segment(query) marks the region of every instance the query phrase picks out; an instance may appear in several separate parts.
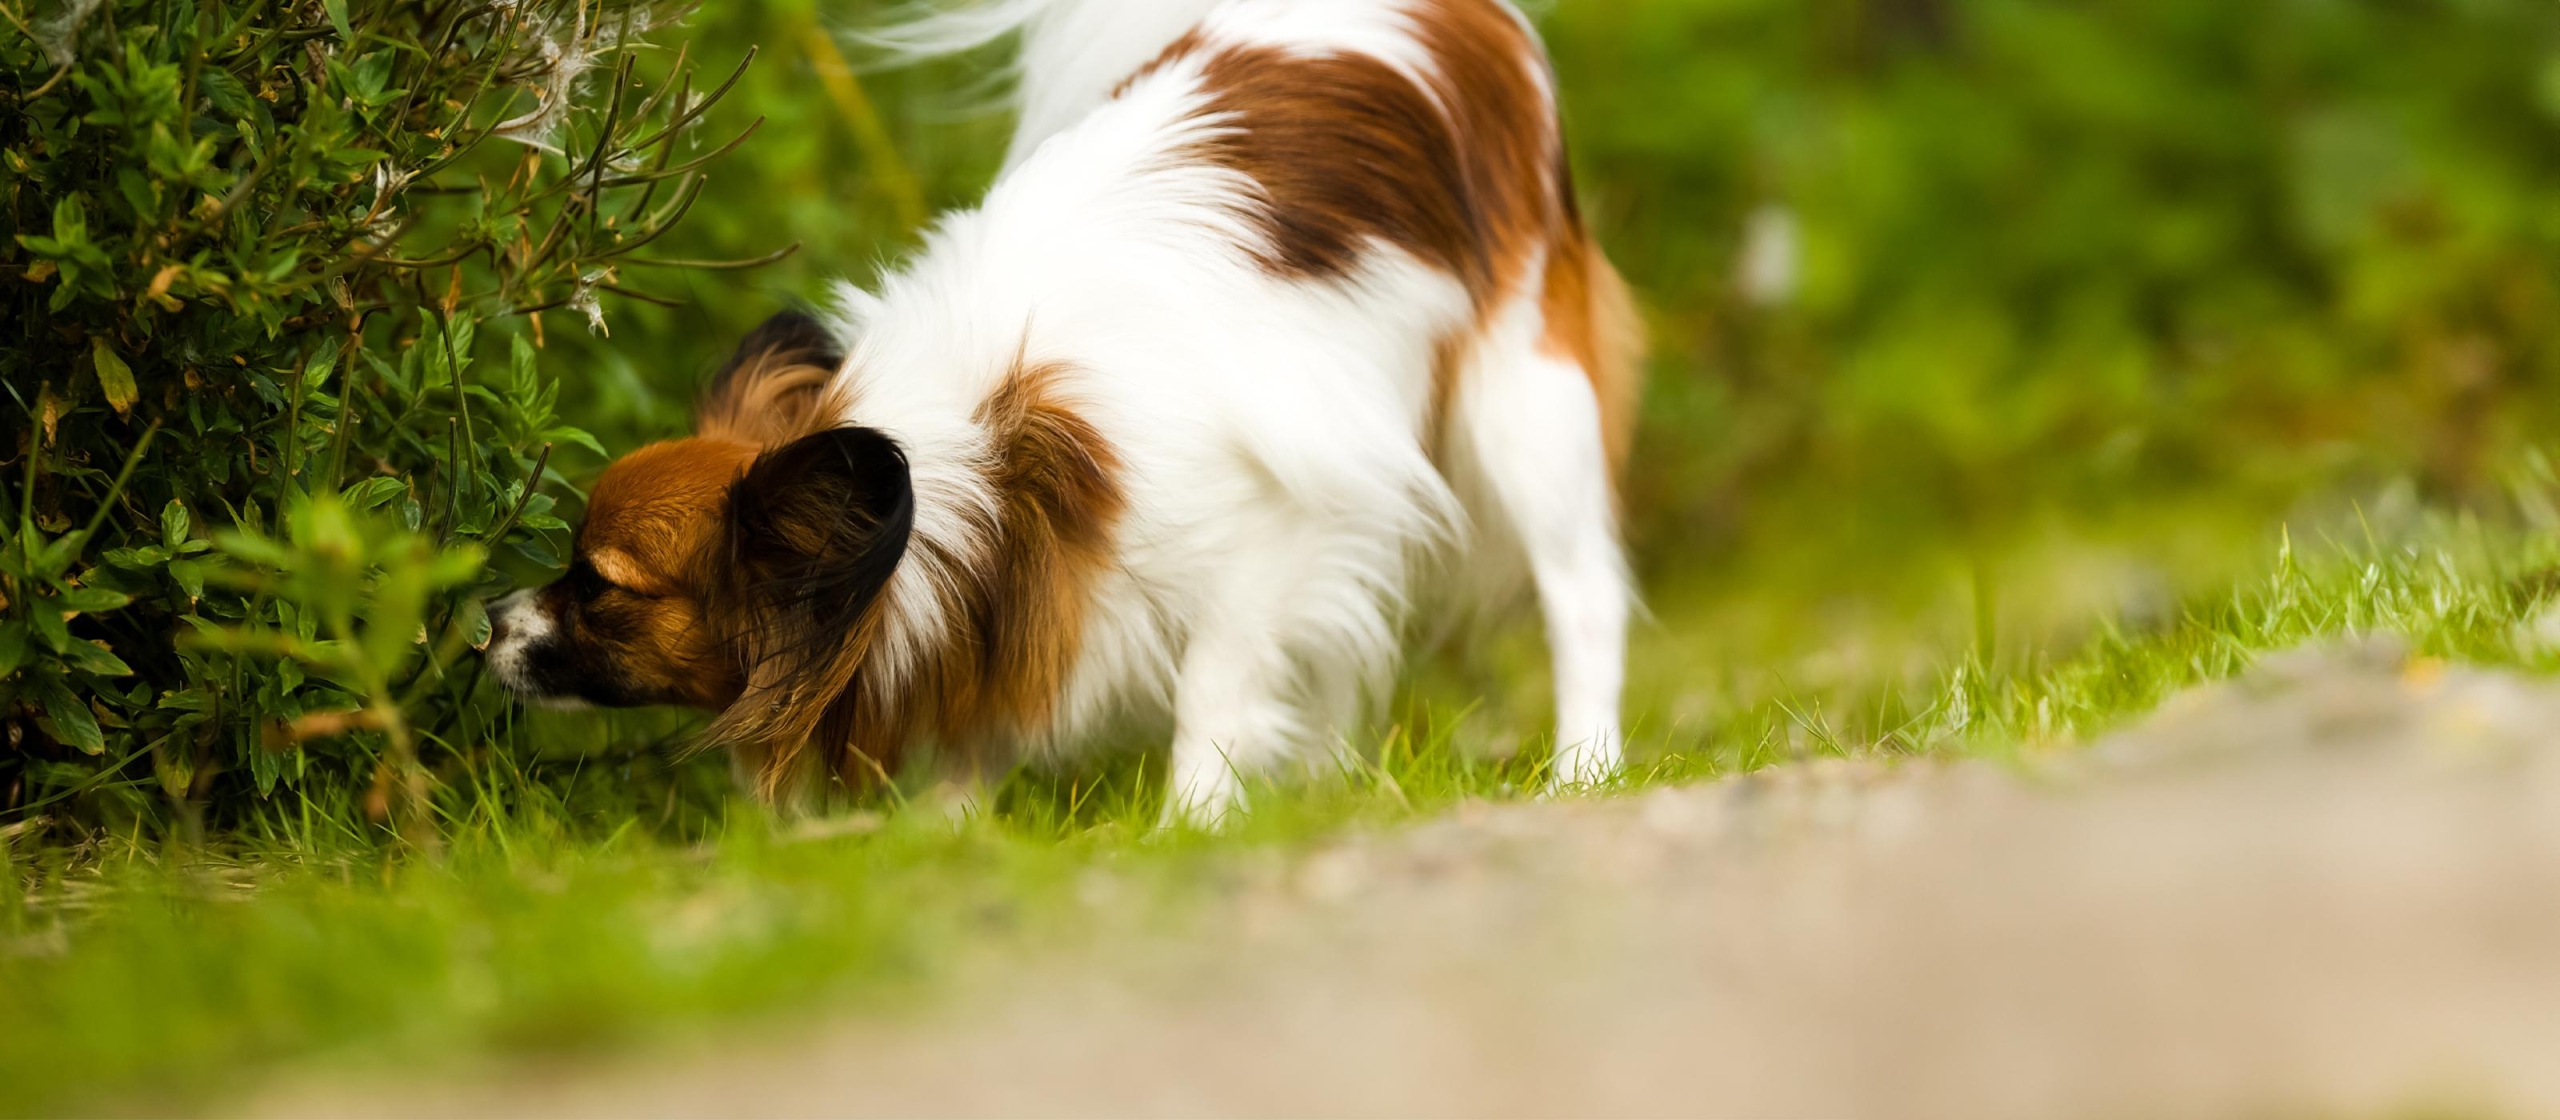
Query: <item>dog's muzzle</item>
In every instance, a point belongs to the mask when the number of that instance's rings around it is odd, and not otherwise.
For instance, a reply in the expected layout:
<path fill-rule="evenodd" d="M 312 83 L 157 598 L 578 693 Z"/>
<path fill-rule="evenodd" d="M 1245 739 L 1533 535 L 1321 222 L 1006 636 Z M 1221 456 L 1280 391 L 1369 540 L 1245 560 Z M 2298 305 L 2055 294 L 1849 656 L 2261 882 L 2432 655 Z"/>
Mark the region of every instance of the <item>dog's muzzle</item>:
<path fill-rule="evenodd" d="M 489 666 L 500 682 L 529 702 L 547 706 L 571 707 L 584 706 L 578 698 L 558 693 L 547 685 L 537 667 L 545 657 L 557 657 L 556 641 L 558 627 L 532 590 L 519 590 L 490 605 L 491 632 L 486 654 Z"/>

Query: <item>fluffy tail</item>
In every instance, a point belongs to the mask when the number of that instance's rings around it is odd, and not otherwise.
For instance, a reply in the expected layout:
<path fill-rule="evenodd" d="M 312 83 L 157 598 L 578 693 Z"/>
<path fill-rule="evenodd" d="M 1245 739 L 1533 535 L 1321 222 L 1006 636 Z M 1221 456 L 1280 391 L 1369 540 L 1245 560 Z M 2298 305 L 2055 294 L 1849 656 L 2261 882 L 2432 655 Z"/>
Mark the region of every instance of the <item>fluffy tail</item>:
<path fill-rule="evenodd" d="M 1589 372 L 1601 404 L 1604 437 L 1613 469 L 1622 476 L 1631 450 L 1642 392 L 1646 347 L 1644 324 L 1631 289 L 1587 232 L 1582 239 L 1582 248 L 1588 257 L 1592 325 L 1591 364 Z"/>
<path fill-rule="evenodd" d="M 931 0 L 913 5 L 886 24 L 855 32 L 855 39 L 894 60 L 910 62 L 979 49 L 1019 32 L 1022 44 L 1013 70 L 1021 120 L 1006 164 L 1011 167 L 1042 141 L 1104 102 L 1121 82 L 1198 24 L 1202 17 L 1224 0 L 994 0 L 957 4 Z"/>
<path fill-rule="evenodd" d="M 1074 5 L 1082 0 L 988 0 L 984 2 L 954 6 L 925 2 L 907 4 L 883 24 L 853 28 L 849 33 L 854 40 L 894 58 L 911 61 L 960 53 L 985 47 L 1036 22 L 1052 8 Z"/>
<path fill-rule="evenodd" d="M 1587 230 L 1574 220 L 1550 249 L 1543 304 L 1549 345 L 1581 366 L 1597 397 L 1604 442 L 1614 477 L 1623 471 L 1632 444 L 1644 362 L 1644 328 L 1632 293 Z"/>

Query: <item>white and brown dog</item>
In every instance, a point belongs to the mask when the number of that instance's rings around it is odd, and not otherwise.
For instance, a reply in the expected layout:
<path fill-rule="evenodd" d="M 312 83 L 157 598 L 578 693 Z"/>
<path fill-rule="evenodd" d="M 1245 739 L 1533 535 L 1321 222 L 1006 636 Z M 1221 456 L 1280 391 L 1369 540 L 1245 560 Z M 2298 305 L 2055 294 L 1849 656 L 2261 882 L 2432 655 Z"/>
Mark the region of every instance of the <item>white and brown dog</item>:
<path fill-rule="evenodd" d="M 712 733 L 780 795 L 823 766 L 857 783 L 921 744 L 981 766 L 1064 749 L 1128 713 L 1171 716 L 1169 818 L 1214 819 L 1240 803 L 1242 777 L 1328 756 L 1397 665 L 1410 602 L 1465 609 L 1528 576 L 1542 605 L 1556 688 L 1558 783 L 1596 782 L 1620 763 L 1618 710 L 1631 588 L 1615 525 L 1613 475 L 1629 440 L 1639 340 L 1628 296 L 1579 217 L 1544 54 L 1528 23 L 1499 0 L 1015 0 L 906 28 L 905 46 L 940 50 L 1023 31 L 1022 118 L 1005 172 L 978 208 L 945 216 L 920 256 L 871 294 L 847 290 L 837 322 L 786 314 L 751 336 L 714 385 L 693 437 L 647 447 L 615 463 L 595 485 L 568 578 L 500 605 L 490 659 L 501 678 L 537 701 L 691 705 L 720 712 Z"/>

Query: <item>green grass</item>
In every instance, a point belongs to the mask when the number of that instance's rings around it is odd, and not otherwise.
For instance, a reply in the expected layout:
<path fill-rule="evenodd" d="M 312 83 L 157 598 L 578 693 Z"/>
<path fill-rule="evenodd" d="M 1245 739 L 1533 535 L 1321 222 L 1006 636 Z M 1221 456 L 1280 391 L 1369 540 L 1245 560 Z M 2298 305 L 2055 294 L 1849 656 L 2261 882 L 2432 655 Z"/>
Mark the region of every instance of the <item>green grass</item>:
<path fill-rule="evenodd" d="M 1141 755 L 1072 773 L 1021 772 L 1000 788 L 993 811 L 956 823 L 927 807 L 780 824 L 752 806 L 715 800 L 687 830 L 650 827 L 646 801 L 692 787 L 604 772 L 537 784 L 557 796 L 496 805 L 455 790 L 441 857 L 400 856 L 325 832 L 157 848 L 107 842 L 83 852 L 13 853 L 0 892 L 0 1113 L 42 1112 L 89 1105 L 174 1109 L 221 1098 L 287 1066 L 387 1072 L 558 1055 L 679 1037 L 752 1017 L 895 1012 L 989 973 L 992 964 L 1134 927 L 1161 928 L 1218 895 L 1239 869 L 1351 828 L 1392 826 L 1472 798 L 1521 799 L 1541 776 L 1534 635 L 1512 635 L 1418 669 L 1368 759 L 1334 779 L 1258 790 L 1252 815 L 1221 834 L 1153 831 L 1155 789 Z M 1926 618 L 1824 624 L 1818 595 L 1666 592 L 1636 645 L 1639 764 L 1626 786 L 1675 783 L 1829 754 L 2024 756 L 2063 749 L 2142 713 L 2181 687 L 2241 671 L 2258 653 L 2343 634 L 2395 631 L 2425 655 L 2552 670 L 2560 661 L 2529 625 L 2560 593 L 2560 546 L 2548 532 L 2421 516 L 2382 536 L 2358 526 L 2349 543 L 2262 548 L 2252 576 L 2136 621 L 2099 615 L 2057 620 L 2042 635 L 1974 634 Z M 1991 566 L 2024 592 L 2081 566 L 2046 557 Z M 1963 583 L 1942 583 L 1938 621 L 1973 619 Z M 1745 619 L 1792 601 L 1801 627 L 1756 627 Z M 677 768 L 699 786 L 710 764 Z"/>

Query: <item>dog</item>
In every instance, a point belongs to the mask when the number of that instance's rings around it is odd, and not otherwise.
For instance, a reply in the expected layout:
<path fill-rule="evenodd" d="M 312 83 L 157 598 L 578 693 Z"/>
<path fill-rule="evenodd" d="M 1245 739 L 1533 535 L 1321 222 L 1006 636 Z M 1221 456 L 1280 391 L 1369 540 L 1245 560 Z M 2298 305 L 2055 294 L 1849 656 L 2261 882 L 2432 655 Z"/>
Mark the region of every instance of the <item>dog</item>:
<path fill-rule="evenodd" d="M 1618 531 L 1616 477 L 1628 454 L 1641 344 L 1633 302 L 1579 213 L 1547 59 L 1531 24 L 1502 0 L 1021 0 L 943 15 L 881 36 L 918 54 L 964 48 L 1020 31 L 1020 125 L 1001 174 L 978 207 L 943 216 L 918 254 L 869 293 L 846 287 L 831 318 L 788 311 L 756 330 L 712 382 L 692 436 L 638 449 L 595 482 L 566 577 L 495 605 L 489 664 L 522 697 L 555 704 L 686 705 L 719 713 L 709 732 L 772 799 L 832 774 L 851 784 L 892 773 L 917 750 L 979 772 L 1065 751 L 1122 718 L 1170 718 L 1168 822 L 1215 822 L 1242 806 L 1248 779 L 1330 759 L 1393 675 L 1417 611 L 1467 612 L 1533 586 L 1555 671 L 1555 785 L 1600 783 L 1622 765 L 1619 709 L 1632 590 Z"/>

